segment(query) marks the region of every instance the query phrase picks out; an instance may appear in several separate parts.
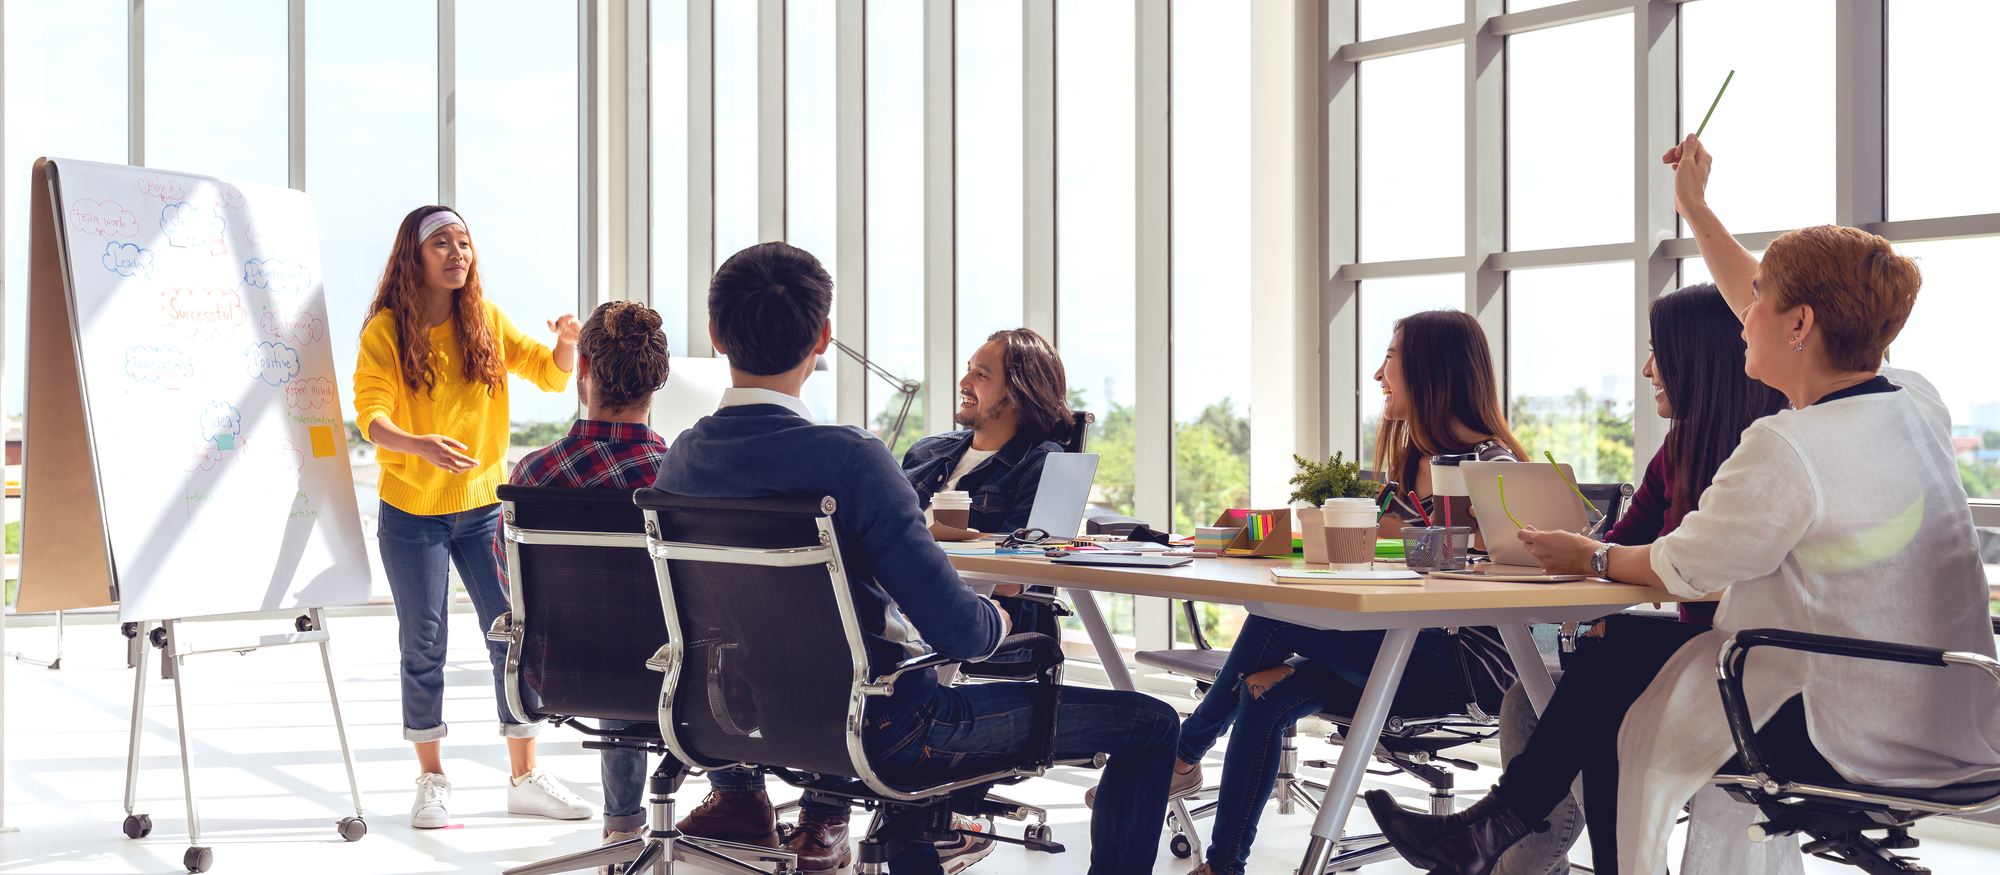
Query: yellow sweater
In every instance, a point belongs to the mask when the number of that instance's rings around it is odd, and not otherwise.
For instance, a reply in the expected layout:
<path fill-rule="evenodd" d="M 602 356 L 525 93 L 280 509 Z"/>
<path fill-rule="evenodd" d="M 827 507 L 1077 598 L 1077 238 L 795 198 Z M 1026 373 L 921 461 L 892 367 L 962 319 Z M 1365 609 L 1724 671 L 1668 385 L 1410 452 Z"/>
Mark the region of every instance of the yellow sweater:
<path fill-rule="evenodd" d="M 461 370 L 461 349 L 453 321 L 430 330 L 437 378 L 433 393 L 411 388 L 402 380 L 396 323 L 388 311 L 378 312 L 364 328 L 354 378 L 354 399 L 357 425 L 364 438 L 369 438 L 372 424 L 382 416 L 411 435 L 442 434 L 458 440 L 479 464 L 466 474 L 450 474 L 418 456 L 376 449 L 381 473 L 377 493 L 390 505 L 413 515 L 442 515 L 495 504 L 510 436 L 509 405 L 506 383 L 490 394 L 483 384 L 467 384 Z M 569 373 L 556 366 L 551 349 L 525 334 L 491 301 L 484 303 L 498 341 L 505 369 L 551 393 L 567 387 Z"/>

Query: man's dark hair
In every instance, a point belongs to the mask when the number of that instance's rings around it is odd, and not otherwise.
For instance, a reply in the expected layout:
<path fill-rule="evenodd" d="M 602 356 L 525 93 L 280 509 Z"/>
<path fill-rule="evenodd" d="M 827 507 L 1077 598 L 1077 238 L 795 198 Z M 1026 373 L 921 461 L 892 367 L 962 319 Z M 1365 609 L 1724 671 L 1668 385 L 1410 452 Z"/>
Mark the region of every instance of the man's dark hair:
<path fill-rule="evenodd" d="M 1037 332 L 1027 328 L 996 331 L 988 337 L 988 342 L 1000 342 L 1004 350 L 1004 379 L 1009 399 L 1018 412 L 1019 426 L 1023 431 L 1059 442 L 1068 441 L 1074 426 L 1071 410 L 1067 407 L 1067 386 L 1064 366 L 1055 348 Z"/>
<path fill-rule="evenodd" d="M 783 242 L 773 241 L 750 246 L 729 257 L 714 274 L 708 296 L 710 319 L 716 337 L 724 347 L 731 367 L 753 375 L 770 376 L 794 369 L 811 353 L 831 309 L 833 280 L 813 254 Z"/>

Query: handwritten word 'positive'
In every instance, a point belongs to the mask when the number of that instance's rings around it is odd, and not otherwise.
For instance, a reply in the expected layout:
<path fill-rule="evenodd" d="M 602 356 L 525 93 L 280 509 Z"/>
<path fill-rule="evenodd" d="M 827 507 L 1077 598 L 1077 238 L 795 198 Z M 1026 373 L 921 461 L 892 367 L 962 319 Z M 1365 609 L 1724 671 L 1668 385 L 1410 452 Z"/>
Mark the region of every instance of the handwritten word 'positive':
<path fill-rule="evenodd" d="M 214 287 L 169 288 L 161 292 L 161 304 L 167 326 L 188 338 L 213 339 L 229 335 L 247 321 L 247 313 L 236 290 Z"/>
<path fill-rule="evenodd" d="M 72 203 L 68 216 L 70 228 L 78 234 L 131 238 L 137 236 L 140 225 L 136 216 L 115 202 L 78 199 Z"/>

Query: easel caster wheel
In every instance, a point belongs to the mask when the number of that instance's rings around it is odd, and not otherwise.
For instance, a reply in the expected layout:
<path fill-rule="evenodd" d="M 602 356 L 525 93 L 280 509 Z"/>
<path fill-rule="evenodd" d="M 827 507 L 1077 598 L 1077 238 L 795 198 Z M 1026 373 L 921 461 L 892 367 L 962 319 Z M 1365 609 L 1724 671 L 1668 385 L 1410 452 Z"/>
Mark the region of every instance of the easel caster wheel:
<path fill-rule="evenodd" d="M 200 873 L 208 871 L 213 866 L 214 856 L 211 847 L 189 847 L 184 855 L 183 862 L 186 869 L 191 873 Z"/>
<path fill-rule="evenodd" d="M 1191 843 L 1186 835 L 1175 835 L 1170 843 L 1170 849 L 1176 858 L 1186 859 L 1191 856 L 1193 851 Z"/>
<path fill-rule="evenodd" d="M 350 842 L 358 841 L 367 834 L 367 824 L 359 817 L 344 818 L 337 822 L 337 830 L 344 840 Z"/>
<path fill-rule="evenodd" d="M 123 832 L 130 839 L 137 839 L 145 837 L 150 834 L 153 825 L 149 815 L 145 814 L 127 815 L 123 823 Z"/>
<path fill-rule="evenodd" d="M 295 630 L 302 633 L 316 630 L 315 626 L 310 615 L 301 615 L 295 618 L 294 624 Z"/>
<path fill-rule="evenodd" d="M 166 633 L 164 627 L 154 627 L 148 634 L 148 641 L 156 648 L 164 648 L 167 642 Z"/>

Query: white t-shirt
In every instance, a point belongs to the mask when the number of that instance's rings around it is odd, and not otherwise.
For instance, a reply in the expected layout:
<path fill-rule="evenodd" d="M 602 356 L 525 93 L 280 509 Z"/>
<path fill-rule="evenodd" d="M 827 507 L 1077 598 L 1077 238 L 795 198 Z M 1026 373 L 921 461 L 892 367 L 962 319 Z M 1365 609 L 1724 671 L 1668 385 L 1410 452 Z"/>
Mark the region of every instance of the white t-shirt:
<path fill-rule="evenodd" d="M 986 460 L 995 455 L 999 451 L 980 451 L 968 448 L 940 491 L 956 491 L 960 479 Z"/>

